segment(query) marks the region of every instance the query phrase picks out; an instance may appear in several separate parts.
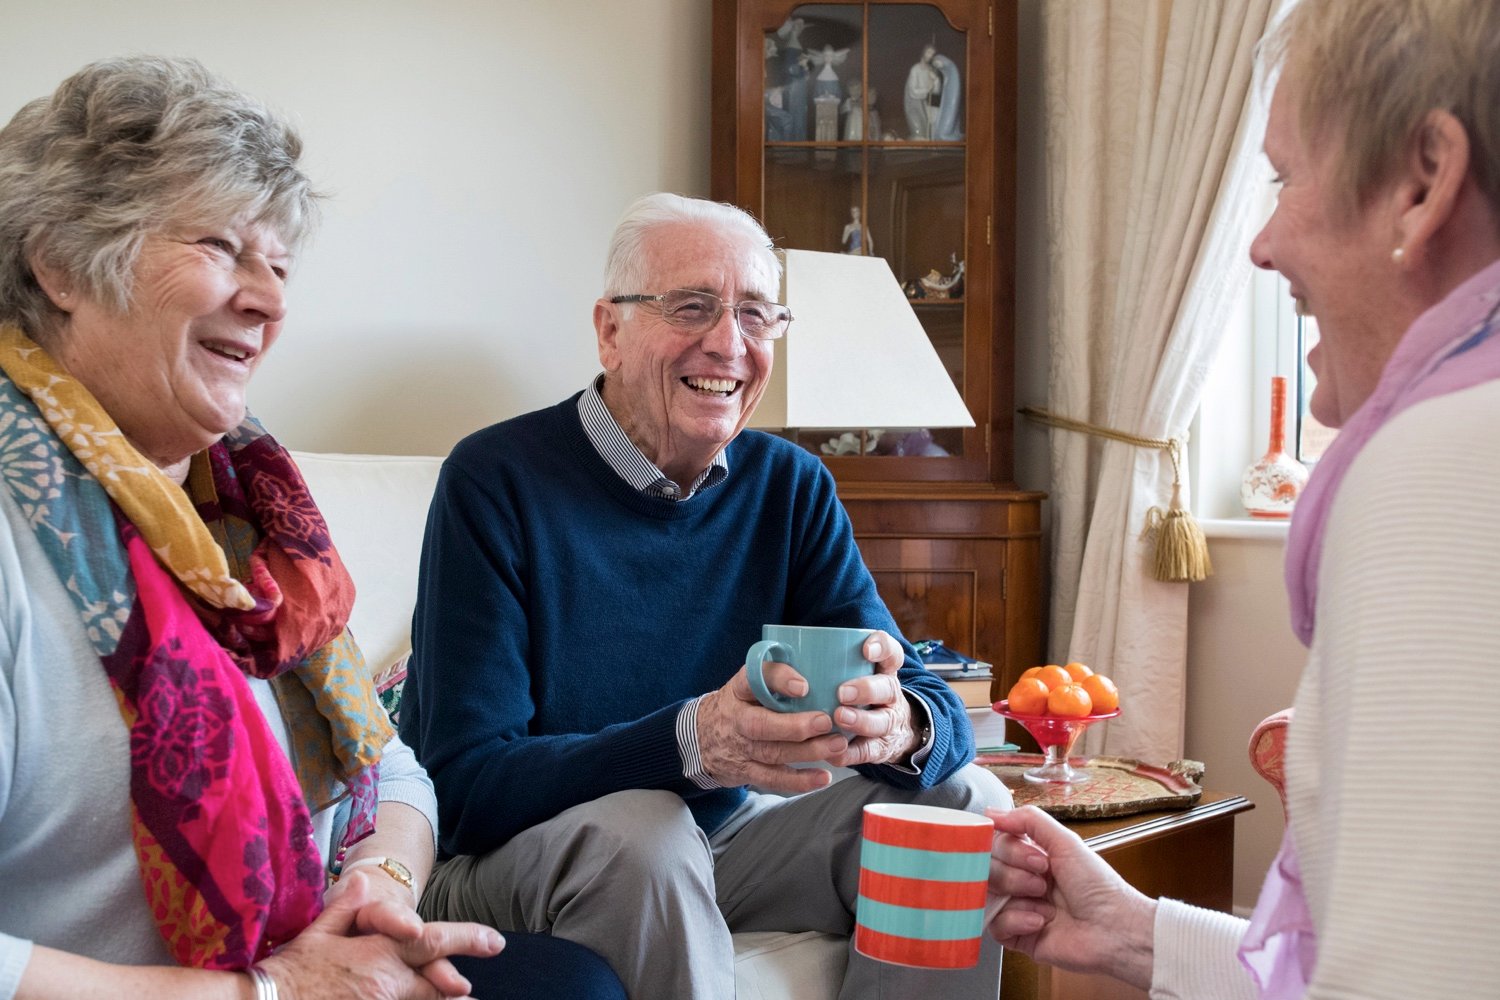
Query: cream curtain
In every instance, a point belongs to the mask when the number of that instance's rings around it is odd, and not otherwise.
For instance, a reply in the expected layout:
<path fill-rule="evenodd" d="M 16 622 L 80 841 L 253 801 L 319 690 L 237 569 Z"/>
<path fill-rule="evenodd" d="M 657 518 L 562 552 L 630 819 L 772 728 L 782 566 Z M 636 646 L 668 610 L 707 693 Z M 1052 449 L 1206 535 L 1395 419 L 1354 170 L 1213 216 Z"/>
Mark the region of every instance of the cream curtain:
<path fill-rule="evenodd" d="M 1254 159 L 1234 152 L 1261 143 L 1264 108 L 1251 99 L 1254 46 L 1266 28 L 1274 0 L 1055 0 L 1042 5 L 1051 349 L 1048 409 L 1057 414 L 1148 437 L 1183 436 L 1197 407 L 1200 389 L 1237 291 L 1249 277 L 1248 240 L 1255 219 L 1243 173 Z M 1170 499 L 1171 462 L 1163 452 L 1052 431 L 1052 658 L 1079 659 L 1112 676 L 1122 692 L 1123 716 L 1085 736 L 1085 749 L 1161 762 L 1182 756 L 1188 585 L 1154 581 L 1140 536 L 1148 508 Z"/>

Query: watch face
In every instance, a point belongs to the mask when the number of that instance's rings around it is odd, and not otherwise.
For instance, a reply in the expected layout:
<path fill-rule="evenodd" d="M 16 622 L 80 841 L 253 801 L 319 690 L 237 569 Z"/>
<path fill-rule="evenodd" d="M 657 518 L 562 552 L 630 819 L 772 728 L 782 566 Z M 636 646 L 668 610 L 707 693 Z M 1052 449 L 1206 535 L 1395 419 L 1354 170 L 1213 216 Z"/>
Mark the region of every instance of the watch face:
<path fill-rule="evenodd" d="M 414 881 L 413 876 L 409 868 L 399 861 L 391 858 L 387 858 L 381 863 L 380 867 L 397 880 L 408 887 L 412 886 Z"/>

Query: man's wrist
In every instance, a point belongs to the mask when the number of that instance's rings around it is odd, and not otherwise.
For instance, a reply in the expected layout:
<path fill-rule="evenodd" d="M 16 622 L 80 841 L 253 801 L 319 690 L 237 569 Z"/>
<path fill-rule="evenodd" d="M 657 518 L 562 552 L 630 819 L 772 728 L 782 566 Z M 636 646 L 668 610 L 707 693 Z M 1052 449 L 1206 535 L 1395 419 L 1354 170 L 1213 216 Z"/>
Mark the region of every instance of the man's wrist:
<path fill-rule="evenodd" d="M 909 708 L 910 726 L 912 737 L 908 748 L 901 758 L 903 763 L 910 763 L 913 757 L 929 745 L 933 737 L 933 722 L 930 709 L 923 699 L 907 691 L 902 691 Z"/>
<path fill-rule="evenodd" d="M 706 790 L 724 787 L 707 770 L 702 756 L 697 717 L 699 709 L 707 695 L 690 700 L 684 705 L 675 722 L 674 730 L 683 767 L 684 777 L 697 787 Z"/>

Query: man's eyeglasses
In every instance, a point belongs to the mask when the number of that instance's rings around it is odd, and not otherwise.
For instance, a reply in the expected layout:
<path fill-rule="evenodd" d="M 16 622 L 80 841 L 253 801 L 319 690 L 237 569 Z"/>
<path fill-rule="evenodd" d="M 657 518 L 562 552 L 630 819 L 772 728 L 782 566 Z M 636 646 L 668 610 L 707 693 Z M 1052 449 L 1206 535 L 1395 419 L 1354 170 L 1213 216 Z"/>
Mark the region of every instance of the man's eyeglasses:
<path fill-rule="evenodd" d="M 734 314 L 738 329 L 746 337 L 759 340 L 775 340 L 785 335 L 793 316 L 785 305 L 749 299 L 732 305 L 712 293 L 687 289 L 672 289 L 660 295 L 621 295 L 612 297 L 609 301 L 616 304 L 629 303 L 652 304 L 658 308 L 664 321 L 690 334 L 701 335 L 716 326 L 726 308 Z"/>

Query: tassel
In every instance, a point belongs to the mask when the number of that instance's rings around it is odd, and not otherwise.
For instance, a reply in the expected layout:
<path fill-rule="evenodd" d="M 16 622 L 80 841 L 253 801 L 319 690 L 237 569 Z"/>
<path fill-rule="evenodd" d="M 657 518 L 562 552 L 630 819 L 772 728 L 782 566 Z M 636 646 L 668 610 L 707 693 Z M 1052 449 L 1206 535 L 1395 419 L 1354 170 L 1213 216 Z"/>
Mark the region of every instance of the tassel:
<path fill-rule="evenodd" d="M 1174 481 L 1171 502 L 1166 512 L 1155 506 L 1148 510 L 1144 535 L 1155 542 L 1153 574 L 1157 580 L 1165 582 L 1199 582 L 1213 572 L 1205 536 L 1190 511 L 1182 506 L 1180 498 L 1180 485 Z"/>
<path fill-rule="evenodd" d="M 1075 432 L 1091 434 L 1139 447 L 1148 447 L 1167 451 L 1173 468 L 1172 498 L 1166 511 L 1154 506 L 1147 511 L 1146 524 L 1141 537 L 1153 540 L 1155 547 L 1152 571 L 1157 580 L 1165 582 L 1198 582 L 1212 574 L 1212 567 L 1205 536 L 1190 511 L 1183 506 L 1180 493 L 1182 440 L 1175 437 L 1160 439 L 1147 438 L 1054 415 L 1044 410 L 1028 407 L 1018 411 L 1039 423 Z"/>

